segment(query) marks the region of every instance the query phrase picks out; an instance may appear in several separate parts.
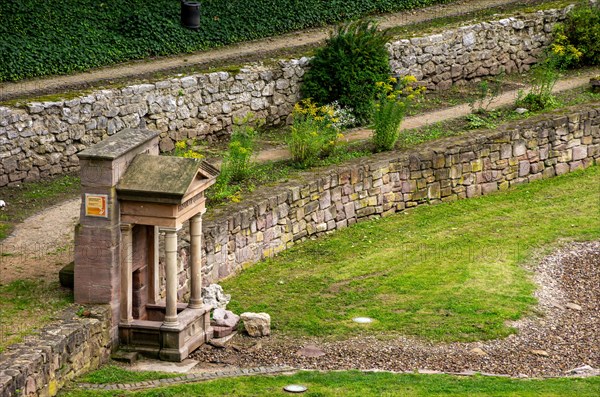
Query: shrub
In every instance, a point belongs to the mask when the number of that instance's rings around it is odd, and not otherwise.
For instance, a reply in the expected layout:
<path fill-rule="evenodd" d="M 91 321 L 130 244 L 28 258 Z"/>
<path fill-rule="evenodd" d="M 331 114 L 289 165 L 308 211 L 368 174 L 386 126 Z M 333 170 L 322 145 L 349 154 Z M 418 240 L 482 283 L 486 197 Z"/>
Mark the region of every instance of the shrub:
<path fill-rule="evenodd" d="M 399 137 L 399 133 L 400 125 L 406 113 L 406 111 L 410 103 L 425 90 L 425 86 L 414 89 L 412 85 L 416 80 L 414 76 L 406 76 L 399 81 L 395 78 L 389 78 L 387 82 L 378 82 L 375 84 L 377 91 L 377 102 L 375 106 L 373 119 L 374 123 L 374 128 L 372 140 L 376 151 L 385 151 L 393 149 Z"/>
<path fill-rule="evenodd" d="M 15 80 L 52 74 L 63 74 L 150 56 L 184 53 L 280 34 L 291 31 L 358 18 L 370 14 L 396 11 L 446 2 L 450 0 L 354 0 L 336 1 L 314 0 L 210 0 L 202 2 L 200 26 L 198 30 L 185 29 L 180 24 L 180 2 L 176 0 L 104 0 L 100 2 L 92 0 L 0 0 L 0 81 Z"/>
<path fill-rule="evenodd" d="M 327 156 L 334 151 L 339 139 L 342 137 L 339 126 L 335 124 L 341 121 L 336 116 L 336 112 L 334 107 L 330 105 L 318 106 L 309 99 L 305 99 L 294 106 L 293 115 L 293 122 L 290 134 L 286 141 L 291 154 L 293 163 L 300 168 L 306 168 L 312 166 L 321 157 Z"/>
<path fill-rule="evenodd" d="M 337 100 L 342 107 L 352 108 L 358 123 L 366 123 L 370 120 L 375 92 L 375 83 L 386 79 L 390 72 L 388 53 L 384 45 L 387 41 L 386 33 L 378 30 L 376 24 L 367 20 L 353 22 L 340 26 L 327 42 L 326 46 L 317 50 L 315 55 L 311 62 L 309 71 L 305 74 L 301 91 L 304 97 L 311 98 L 321 106 Z"/>
<path fill-rule="evenodd" d="M 555 28 L 555 38 L 550 48 L 550 56 L 557 58 L 557 66 L 564 67 L 573 67 L 585 65 L 591 66 L 596 65 L 600 65 L 600 8 L 596 6 L 586 5 L 579 5 L 569 12 L 565 21 L 561 24 L 557 24 Z"/>

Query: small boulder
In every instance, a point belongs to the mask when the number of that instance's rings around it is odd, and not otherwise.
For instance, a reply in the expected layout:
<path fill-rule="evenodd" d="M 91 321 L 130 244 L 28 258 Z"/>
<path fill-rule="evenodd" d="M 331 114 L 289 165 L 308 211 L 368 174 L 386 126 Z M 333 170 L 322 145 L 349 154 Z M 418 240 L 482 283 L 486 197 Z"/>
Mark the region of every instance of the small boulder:
<path fill-rule="evenodd" d="M 224 293 L 222 287 L 218 284 L 212 284 L 207 287 L 202 287 L 202 297 L 204 305 L 209 305 L 214 308 L 220 308 L 225 309 L 227 305 L 231 299 L 231 295 Z"/>
<path fill-rule="evenodd" d="M 515 109 L 515 112 L 519 114 L 523 114 L 529 111 L 528 110 L 528 109 L 520 107 Z"/>
<path fill-rule="evenodd" d="M 483 357 L 487 355 L 487 352 L 482 349 L 478 347 L 476 347 L 472 349 L 471 348 L 470 352 L 477 355 L 481 357 Z"/>
<path fill-rule="evenodd" d="M 565 307 L 571 309 L 571 310 L 580 311 L 582 310 L 582 307 L 576 303 L 570 302 L 566 304 Z"/>
<path fill-rule="evenodd" d="M 542 357 L 549 357 L 549 353 L 547 351 L 543 350 L 530 350 L 531 354 Z"/>
<path fill-rule="evenodd" d="M 241 314 L 241 318 L 244 323 L 245 329 L 250 336 L 255 337 L 259 337 L 266 336 L 270 335 L 270 325 L 271 319 L 269 314 L 265 313 L 255 313 L 247 312 Z"/>
<path fill-rule="evenodd" d="M 240 317 L 232 312 L 221 308 L 213 310 L 213 315 L 211 325 L 214 325 L 234 328 L 238 324 Z"/>

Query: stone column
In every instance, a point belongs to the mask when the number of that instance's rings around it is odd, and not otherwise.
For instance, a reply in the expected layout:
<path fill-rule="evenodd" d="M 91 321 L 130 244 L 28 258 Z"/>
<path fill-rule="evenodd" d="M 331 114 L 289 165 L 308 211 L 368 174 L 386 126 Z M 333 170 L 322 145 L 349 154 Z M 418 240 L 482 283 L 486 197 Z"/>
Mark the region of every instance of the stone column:
<path fill-rule="evenodd" d="M 163 228 L 162 230 L 166 232 L 165 239 L 166 273 L 166 311 L 164 321 L 164 326 L 175 326 L 178 324 L 177 309 L 177 229 L 173 228 Z"/>
<path fill-rule="evenodd" d="M 133 246 L 132 233 L 133 225 L 131 224 L 121 224 L 121 244 L 120 295 L 120 323 L 129 324 L 133 321 L 132 312 L 132 276 Z"/>
<path fill-rule="evenodd" d="M 201 263 L 202 245 L 202 214 L 207 210 L 204 210 L 197 214 L 190 219 L 190 231 L 191 245 L 190 249 L 191 265 L 191 276 L 190 285 L 191 291 L 189 307 L 195 309 L 202 307 L 203 303 L 201 295 L 202 281 L 202 267 Z"/>

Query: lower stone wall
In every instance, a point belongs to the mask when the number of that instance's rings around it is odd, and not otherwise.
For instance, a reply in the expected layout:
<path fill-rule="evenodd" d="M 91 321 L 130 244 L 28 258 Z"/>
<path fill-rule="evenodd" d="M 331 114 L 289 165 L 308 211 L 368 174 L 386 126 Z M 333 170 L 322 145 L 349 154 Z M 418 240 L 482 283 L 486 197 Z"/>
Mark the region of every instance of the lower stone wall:
<path fill-rule="evenodd" d="M 266 187 L 254 192 L 251 197 L 240 203 L 209 211 L 204 219 L 204 283 L 210 283 L 231 275 L 248 265 L 274 255 L 298 242 L 344 228 L 362 220 L 391 215 L 406 208 L 486 195 L 519 184 L 563 174 L 600 162 L 600 102 L 588 106 L 569 109 L 510 124 L 493 131 L 472 132 L 466 135 L 433 142 L 407 152 L 391 152 L 379 154 L 370 158 L 357 159 L 346 165 L 327 168 L 300 175 L 296 180 L 277 187 Z M 181 265 L 180 281 L 184 286 L 188 269 Z M 187 236 L 182 232 L 182 245 L 186 245 Z"/>
<path fill-rule="evenodd" d="M 95 307 L 89 310 L 89 317 L 79 317 L 74 306 L 60 313 L 62 319 L 56 323 L 45 327 L 35 336 L 26 337 L 24 342 L 8 347 L 4 353 L 0 354 L 0 397 L 25 396 L 54 396 L 65 383 L 84 373 L 97 368 L 109 360 L 111 349 L 110 327 L 111 315 L 108 307 Z"/>

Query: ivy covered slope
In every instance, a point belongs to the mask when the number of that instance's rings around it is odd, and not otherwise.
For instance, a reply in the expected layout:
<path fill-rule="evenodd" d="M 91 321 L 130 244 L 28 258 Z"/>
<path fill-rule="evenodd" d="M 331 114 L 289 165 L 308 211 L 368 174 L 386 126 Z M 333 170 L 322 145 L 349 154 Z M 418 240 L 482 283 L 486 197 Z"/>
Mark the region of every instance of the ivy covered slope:
<path fill-rule="evenodd" d="M 0 3 L 0 81 L 14 81 L 26 78 L 55 74 L 63 74 L 145 57 L 192 52 L 231 43 L 255 39 L 300 29 L 327 24 L 371 14 L 396 11 L 452 1 L 450 0 L 205 0 L 201 1 L 201 27 L 196 31 L 186 29 L 180 26 L 180 0 L 23 0 L 17 1 L 7 0 Z"/>

